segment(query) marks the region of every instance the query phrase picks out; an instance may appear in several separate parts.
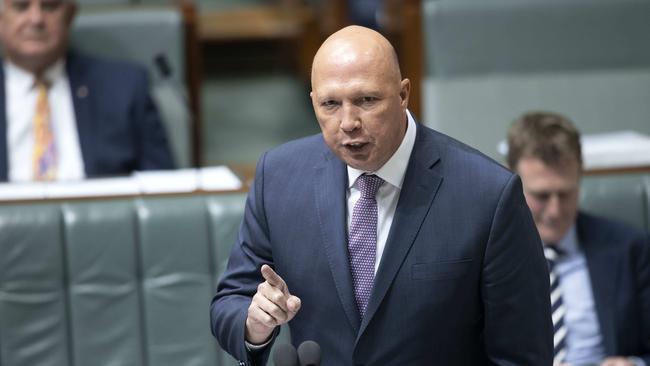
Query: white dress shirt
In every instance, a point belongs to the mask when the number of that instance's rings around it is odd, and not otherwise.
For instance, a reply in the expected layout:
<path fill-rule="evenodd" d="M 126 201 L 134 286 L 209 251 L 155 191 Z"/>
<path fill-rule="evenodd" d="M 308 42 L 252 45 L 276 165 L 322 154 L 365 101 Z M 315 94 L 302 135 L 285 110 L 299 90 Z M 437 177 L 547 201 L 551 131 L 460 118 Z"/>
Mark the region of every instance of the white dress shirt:
<path fill-rule="evenodd" d="M 24 182 L 33 180 L 32 156 L 34 145 L 33 121 L 38 94 L 33 74 L 5 60 L 4 65 L 5 79 L 7 128 L 8 180 L 12 182 Z M 55 141 L 58 162 L 56 180 L 77 180 L 85 178 L 84 167 L 76 124 L 73 101 L 69 81 L 65 72 L 65 62 L 60 60 L 44 72 L 44 77 L 50 85 L 48 92 L 48 99 L 50 110 L 50 120 Z"/>
<path fill-rule="evenodd" d="M 347 168 L 349 185 L 347 192 L 347 228 L 349 233 L 352 217 L 353 208 L 361 194 L 356 181 L 359 176 L 365 173 L 370 174 L 374 174 L 382 178 L 385 182 L 379 189 L 376 196 L 378 212 L 378 218 L 377 247 L 375 265 L 375 274 L 378 269 L 392 223 L 407 167 L 414 146 L 416 135 L 416 123 L 408 110 L 407 115 L 408 120 L 406 133 L 400 145 L 396 151 L 386 163 L 381 168 L 374 172 L 368 172 L 356 169 L 349 166 Z"/>

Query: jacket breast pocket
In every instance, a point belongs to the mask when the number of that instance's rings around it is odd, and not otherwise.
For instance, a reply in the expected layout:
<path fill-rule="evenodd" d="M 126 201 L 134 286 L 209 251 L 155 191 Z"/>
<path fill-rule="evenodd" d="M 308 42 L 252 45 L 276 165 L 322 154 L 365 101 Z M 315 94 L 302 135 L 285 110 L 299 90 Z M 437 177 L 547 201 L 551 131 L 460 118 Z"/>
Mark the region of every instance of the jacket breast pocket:
<path fill-rule="evenodd" d="M 467 274 L 471 267 L 472 259 L 458 259 L 460 260 L 440 261 L 424 263 L 417 263 L 412 265 L 411 274 L 412 280 L 447 280 L 461 278 Z"/>

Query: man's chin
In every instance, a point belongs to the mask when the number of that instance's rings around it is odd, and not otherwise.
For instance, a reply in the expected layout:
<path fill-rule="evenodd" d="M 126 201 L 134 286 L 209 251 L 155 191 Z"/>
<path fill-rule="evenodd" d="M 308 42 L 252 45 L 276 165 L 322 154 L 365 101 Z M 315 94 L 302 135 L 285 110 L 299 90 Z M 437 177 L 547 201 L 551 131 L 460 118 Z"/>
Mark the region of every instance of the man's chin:
<path fill-rule="evenodd" d="M 344 160 L 345 163 L 349 166 L 355 169 L 371 172 L 376 171 L 378 168 L 373 165 L 366 160 L 354 159 L 349 158 Z"/>
<path fill-rule="evenodd" d="M 32 47 L 34 48 L 27 48 L 21 49 L 19 53 L 10 58 L 19 66 L 32 70 L 41 68 L 46 67 L 55 62 L 58 58 L 55 53 L 49 49 L 38 48 Z"/>
<path fill-rule="evenodd" d="M 558 230 L 548 231 L 550 230 L 542 231 L 540 229 L 540 236 L 543 242 L 547 244 L 553 244 L 558 242 L 564 237 L 564 233 L 560 233 Z"/>
<path fill-rule="evenodd" d="M 39 47 L 33 46 L 35 47 L 24 47 L 21 51 L 21 57 L 26 58 L 31 58 L 42 59 L 50 57 L 53 53 L 51 50 L 44 47 Z"/>

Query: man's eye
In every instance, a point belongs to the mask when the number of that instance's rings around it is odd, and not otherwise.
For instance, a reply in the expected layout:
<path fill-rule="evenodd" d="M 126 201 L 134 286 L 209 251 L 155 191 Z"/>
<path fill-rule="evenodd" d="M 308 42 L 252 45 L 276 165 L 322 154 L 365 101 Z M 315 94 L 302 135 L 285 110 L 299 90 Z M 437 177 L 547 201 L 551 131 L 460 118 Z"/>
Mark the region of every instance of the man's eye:
<path fill-rule="evenodd" d="M 552 194 L 544 192 L 542 193 L 533 193 L 533 197 L 537 200 L 542 201 L 548 201 L 551 195 Z"/>
<path fill-rule="evenodd" d="M 321 103 L 321 105 L 325 108 L 330 109 L 334 108 L 339 105 L 338 104 L 336 101 L 332 100 L 328 100 Z"/>
<path fill-rule="evenodd" d="M 45 11 L 52 11 L 56 10 L 61 7 L 62 3 L 62 1 L 43 1 L 41 4 L 42 9 Z"/>
<path fill-rule="evenodd" d="M 28 9 L 30 4 L 31 3 L 24 1 L 20 1 L 22 2 L 13 2 L 11 5 L 12 8 L 16 11 L 22 12 Z"/>
<path fill-rule="evenodd" d="M 375 97 L 371 96 L 364 96 L 357 99 L 356 104 L 359 106 L 364 106 L 368 107 L 374 105 L 379 99 Z"/>

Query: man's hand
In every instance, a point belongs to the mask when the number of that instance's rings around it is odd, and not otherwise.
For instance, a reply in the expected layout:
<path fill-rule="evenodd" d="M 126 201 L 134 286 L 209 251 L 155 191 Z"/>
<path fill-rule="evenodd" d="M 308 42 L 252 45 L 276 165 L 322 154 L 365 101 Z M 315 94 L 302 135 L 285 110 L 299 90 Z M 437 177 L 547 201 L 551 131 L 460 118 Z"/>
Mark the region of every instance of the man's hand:
<path fill-rule="evenodd" d="M 601 366 L 635 366 L 635 363 L 628 358 L 624 357 L 607 357 L 601 364 Z"/>
<path fill-rule="evenodd" d="M 301 301 L 298 297 L 291 295 L 284 280 L 269 266 L 265 264 L 261 268 L 261 273 L 265 280 L 265 282 L 260 283 L 256 292 L 248 309 L 248 316 L 246 320 L 246 340 L 252 344 L 262 344 L 268 340 L 276 326 L 286 323 L 292 319 L 299 310 L 301 306 Z"/>

